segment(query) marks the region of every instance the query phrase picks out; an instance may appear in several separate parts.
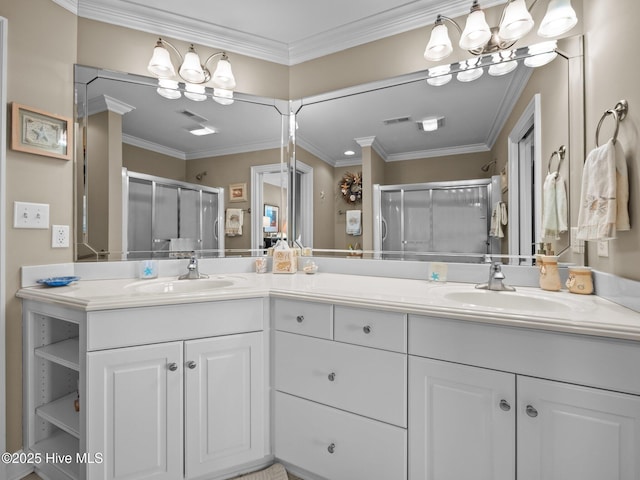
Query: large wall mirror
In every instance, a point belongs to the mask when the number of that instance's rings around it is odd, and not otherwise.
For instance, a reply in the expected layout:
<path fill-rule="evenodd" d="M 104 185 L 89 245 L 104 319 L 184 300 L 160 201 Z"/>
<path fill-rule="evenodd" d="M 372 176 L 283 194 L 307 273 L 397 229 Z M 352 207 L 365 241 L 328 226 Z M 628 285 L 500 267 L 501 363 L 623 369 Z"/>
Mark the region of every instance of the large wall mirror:
<path fill-rule="evenodd" d="M 332 225 L 333 229 L 316 228 L 312 243 L 315 248 L 343 251 L 356 244 L 376 250 L 380 243 L 371 238 L 384 232 L 388 222 L 376 231 L 380 214 L 365 201 L 353 203 L 341 196 L 340 184 L 345 175 L 365 171 L 363 190 L 366 195 L 374 195 L 372 185 L 438 184 L 457 187 L 457 182 L 495 177 L 502 180 L 492 198 L 510 208 L 508 225 L 504 226 L 497 250 L 512 263 L 530 264 L 535 245 L 541 239 L 542 185 L 548 172 L 559 171 L 567 188 L 569 223 L 579 183 L 572 179 L 571 162 L 581 163 L 583 158 L 582 96 L 582 74 L 581 39 L 577 37 L 559 41 L 556 59 L 536 69 L 526 65 L 534 63 L 526 47 L 516 50 L 517 69 L 496 77 L 485 65 L 482 77 L 466 82 L 456 79 L 458 65 L 452 65 L 452 78 L 445 85 L 435 86 L 439 78 L 429 79 L 429 71 L 303 99 L 296 106 L 296 159 L 321 169 L 324 164 L 331 166 L 333 184 L 314 194 L 316 225 Z M 433 222 L 432 218 L 425 219 L 425 212 L 407 199 L 404 213 L 397 204 L 397 214 L 405 217 L 395 228 L 415 229 L 417 222 Z M 407 232 L 407 238 L 390 258 L 407 258 L 435 259 L 434 251 L 411 246 L 413 233 Z M 350 235 L 346 211 L 362 209 L 363 230 L 360 236 Z M 557 238 L 545 239 L 556 253 L 570 252 L 570 233 L 562 233 Z M 439 129 L 426 132 L 421 121 L 435 118 Z M 493 209 L 479 211 L 488 226 Z M 425 226 L 437 230 L 447 226 L 441 223 Z M 562 145 L 566 150 L 561 161 L 557 153 Z M 483 256 L 473 254 L 470 261 L 482 261 Z M 460 201 L 476 202 L 475 197 Z M 492 251 L 489 240 L 486 252 Z M 454 254 L 472 253 L 458 250 Z M 450 216 L 449 223 L 457 221 Z"/>
<path fill-rule="evenodd" d="M 286 146 L 288 132 L 288 102 L 235 93 L 233 100 L 224 99 L 219 103 L 208 90 L 203 96 L 169 92 L 178 99 L 159 95 L 157 79 L 76 65 L 75 71 L 78 125 L 81 131 L 77 148 L 77 161 L 76 232 L 77 260 L 111 260 L 173 257 L 186 250 L 200 250 L 202 255 L 220 256 L 224 249 L 238 253 L 251 250 L 251 230 L 262 230 L 262 208 L 252 208 L 250 191 L 264 203 L 277 206 L 286 214 L 286 182 L 278 182 L 278 177 L 286 174 Z M 241 224 L 235 215 L 231 226 L 224 215 L 228 208 L 241 213 Z M 252 185 L 251 170 L 259 166 L 258 185 Z M 214 243 L 211 237 L 224 240 Z"/>
<path fill-rule="evenodd" d="M 571 219 L 578 182 L 570 166 L 583 161 L 581 38 L 560 40 L 557 57 L 550 64 L 534 69 L 523 65 L 528 49 L 518 49 L 518 68 L 504 76 L 491 76 L 487 71 L 473 82 L 460 82 L 454 77 L 447 85 L 433 86 L 427 83 L 428 71 L 290 102 L 236 94 L 233 104 L 221 105 L 210 97 L 198 102 L 183 97 L 172 101 L 157 94 L 157 81 L 146 77 L 76 66 L 78 134 L 78 164 L 76 208 L 77 259 L 121 259 L 157 256 L 152 247 L 134 253 L 127 243 L 126 210 L 123 205 L 123 170 L 176 182 L 189 191 L 196 187 L 224 189 L 224 207 L 244 211 L 243 235 L 225 235 L 225 254 L 253 253 L 263 246 L 263 204 L 279 206 L 280 233 L 314 248 L 314 254 L 342 255 L 351 246 L 369 247 L 371 242 L 373 214 L 364 204 L 348 204 L 339 190 L 345 174 L 362 172 L 362 156 L 368 147 L 375 160 L 373 184 L 392 185 L 485 179 L 504 174 L 497 197 L 510 208 L 522 208 L 522 213 L 512 211 L 498 250 L 504 255 L 525 256 L 528 252 L 515 249 L 510 228 L 520 223 L 529 225 L 528 233 L 518 242 L 528 248 L 536 242 L 542 208 L 539 201 L 542 182 L 549 169 L 558 169 L 566 181 Z M 520 162 L 510 154 L 533 126 L 532 144 L 536 147 L 528 171 L 516 171 Z M 358 237 L 347 233 L 347 210 L 362 209 L 362 233 Z M 430 116 L 441 117 L 442 128 L 434 132 L 425 131 L 417 123 Z M 553 241 L 555 252 L 569 251 L 569 235 L 565 233 Z M 566 158 L 558 164 L 556 156 L 549 167 L 551 156 L 563 144 L 567 149 Z M 188 132 L 194 128 L 211 127 L 216 133 L 197 137 Z M 229 186 L 244 186 L 244 193 L 230 203 Z M 295 155 L 291 155 L 289 139 L 295 137 Z M 166 243 L 171 233 L 151 240 Z M 296 171 L 295 179 L 285 179 L 288 171 Z M 372 194 L 372 185 L 363 185 L 365 193 Z M 218 228 L 223 228 L 225 219 L 220 217 Z"/>

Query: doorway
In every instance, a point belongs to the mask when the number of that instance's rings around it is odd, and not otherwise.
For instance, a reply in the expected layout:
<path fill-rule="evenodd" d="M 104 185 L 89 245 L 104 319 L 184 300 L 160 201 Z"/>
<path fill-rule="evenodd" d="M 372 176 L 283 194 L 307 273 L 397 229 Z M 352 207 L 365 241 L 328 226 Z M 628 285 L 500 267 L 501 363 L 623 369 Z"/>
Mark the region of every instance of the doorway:
<path fill-rule="evenodd" d="M 509 210 L 508 228 L 509 242 L 509 254 L 512 258 L 510 263 L 522 265 L 532 265 L 536 242 L 540 237 L 542 204 L 540 187 L 541 183 L 541 160 L 540 156 L 541 144 L 541 95 L 536 93 L 508 137 L 508 180 L 509 190 L 508 194 Z"/>
<path fill-rule="evenodd" d="M 287 208 L 289 200 L 289 180 L 286 167 L 282 167 L 281 164 L 273 164 L 251 167 L 251 210 L 256 213 L 251 215 L 251 248 L 256 256 L 261 254 L 264 248 L 264 234 L 263 219 L 264 205 L 268 203 L 278 203 L 281 229 L 288 234 L 293 227 L 292 238 L 286 240 L 300 240 L 305 247 L 313 247 L 313 167 L 297 160 L 294 180 L 295 184 L 294 212 L 296 217 L 292 222 Z M 277 198 L 271 202 L 266 202 L 268 190 L 279 189 L 280 194 L 270 198 Z"/>

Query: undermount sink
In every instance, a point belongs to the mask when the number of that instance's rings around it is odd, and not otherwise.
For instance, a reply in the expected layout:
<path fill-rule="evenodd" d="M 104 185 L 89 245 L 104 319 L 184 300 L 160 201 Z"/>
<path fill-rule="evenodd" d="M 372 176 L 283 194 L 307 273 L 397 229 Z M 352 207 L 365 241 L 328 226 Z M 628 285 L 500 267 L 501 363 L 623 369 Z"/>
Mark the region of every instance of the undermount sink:
<path fill-rule="evenodd" d="M 166 279 L 136 282 L 127 286 L 138 292 L 145 293 L 191 293 L 219 289 L 235 285 L 235 281 L 229 278 L 221 278 L 204 278 L 191 280 L 185 279 Z"/>
<path fill-rule="evenodd" d="M 445 299 L 465 305 L 504 310 L 535 312 L 563 312 L 572 310 L 572 306 L 562 301 L 558 301 L 540 296 L 534 295 L 526 295 L 513 292 L 509 292 L 482 290 L 475 290 L 473 291 L 458 291 L 446 293 L 443 296 Z"/>

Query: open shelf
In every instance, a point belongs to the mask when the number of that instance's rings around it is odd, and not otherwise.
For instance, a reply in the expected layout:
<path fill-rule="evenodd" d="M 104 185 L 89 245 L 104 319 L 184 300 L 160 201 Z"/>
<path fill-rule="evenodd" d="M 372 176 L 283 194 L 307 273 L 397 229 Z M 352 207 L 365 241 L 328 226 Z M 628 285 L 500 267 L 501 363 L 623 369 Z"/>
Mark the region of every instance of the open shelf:
<path fill-rule="evenodd" d="M 55 425 L 75 437 L 79 439 L 79 413 L 74 410 L 74 402 L 77 396 L 75 392 L 44 405 L 36 408 L 36 414 L 43 419 Z"/>
<path fill-rule="evenodd" d="M 76 461 L 79 450 L 79 443 L 78 439 L 62 431 L 56 431 L 54 434 L 38 442 L 32 447 L 32 451 L 42 455 L 42 462 L 38 465 L 44 469 L 49 468 L 54 468 L 73 480 L 79 480 L 80 468 Z M 66 455 L 70 455 L 72 459 L 72 463 L 56 462 L 51 461 L 45 462 L 46 454 L 54 454 L 60 458 Z"/>
<path fill-rule="evenodd" d="M 73 338 L 40 347 L 35 349 L 35 355 L 39 357 L 53 362 L 77 371 L 79 371 L 79 342 L 78 338 Z"/>

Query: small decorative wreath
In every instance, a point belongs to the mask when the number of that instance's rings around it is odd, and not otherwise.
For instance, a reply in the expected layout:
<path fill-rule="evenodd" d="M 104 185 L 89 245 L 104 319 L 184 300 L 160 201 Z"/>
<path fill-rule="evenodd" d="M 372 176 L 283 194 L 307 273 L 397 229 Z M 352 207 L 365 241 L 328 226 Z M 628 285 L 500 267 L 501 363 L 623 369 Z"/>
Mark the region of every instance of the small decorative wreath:
<path fill-rule="evenodd" d="M 362 173 L 353 173 L 347 172 L 344 176 L 340 184 L 340 187 L 343 198 L 347 203 L 353 204 L 362 200 Z"/>

